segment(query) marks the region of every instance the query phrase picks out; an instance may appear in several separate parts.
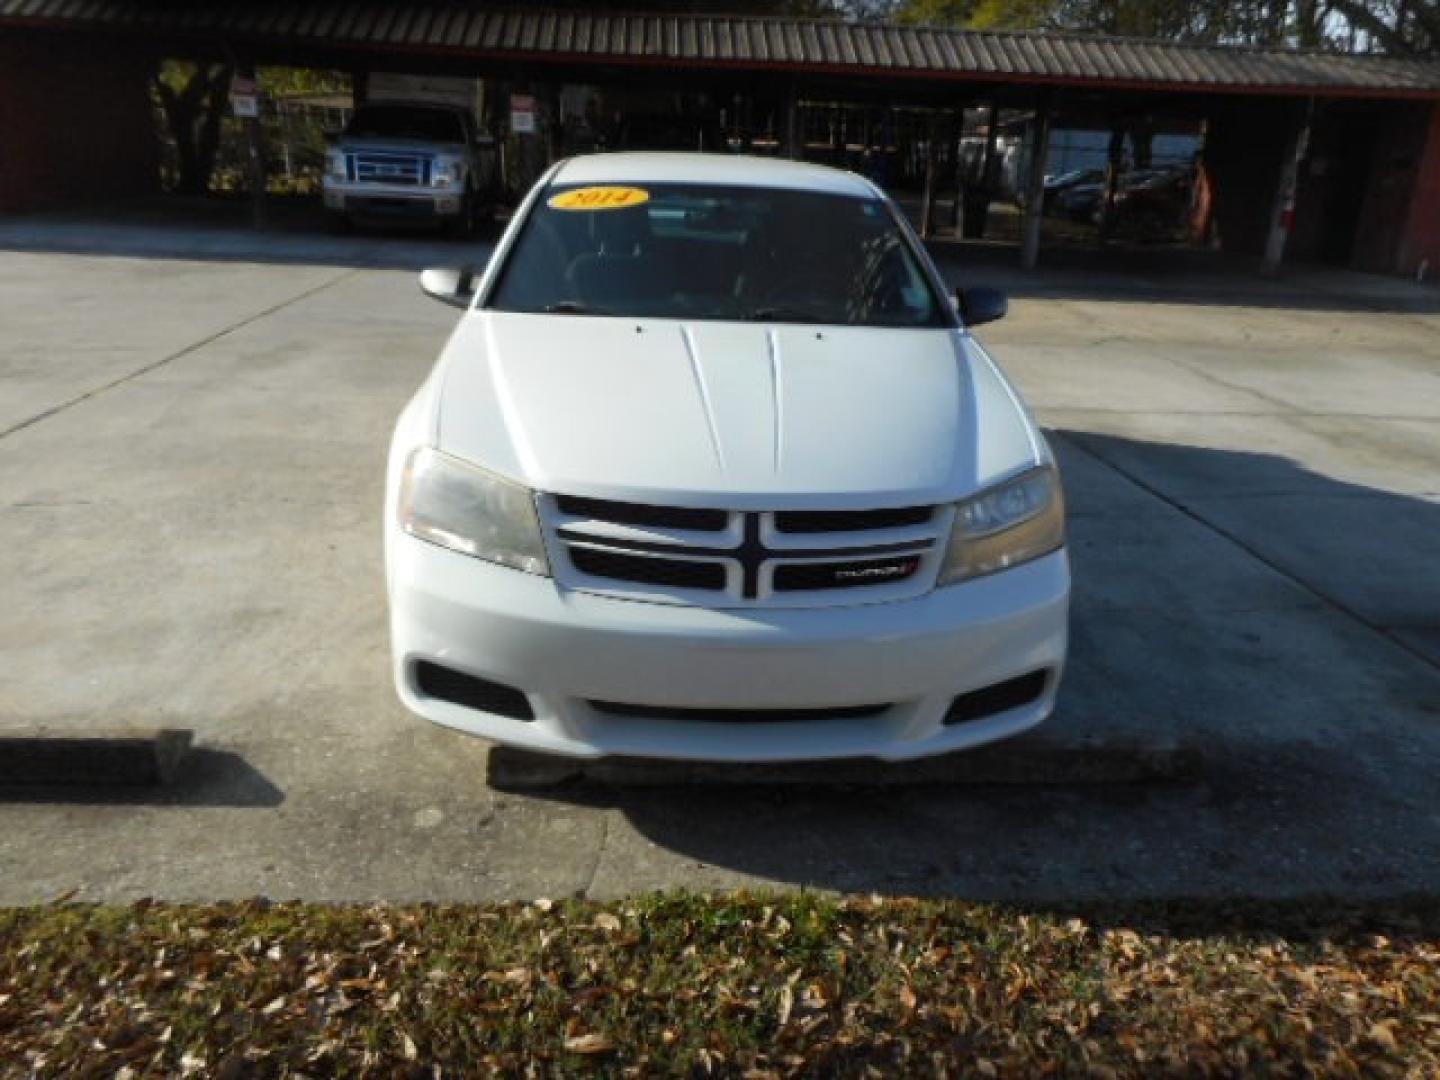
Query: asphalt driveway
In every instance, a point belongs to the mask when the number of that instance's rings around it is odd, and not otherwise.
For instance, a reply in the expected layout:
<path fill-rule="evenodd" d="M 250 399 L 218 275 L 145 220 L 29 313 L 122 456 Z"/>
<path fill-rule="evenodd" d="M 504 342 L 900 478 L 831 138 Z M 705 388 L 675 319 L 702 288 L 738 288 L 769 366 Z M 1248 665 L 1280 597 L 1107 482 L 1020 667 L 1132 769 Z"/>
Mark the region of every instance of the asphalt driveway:
<path fill-rule="evenodd" d="M 923 784 L 859 784 L 853 770 L 805 782 L 672 784 L 662 769 L 618 784 L 602 776 L 535 792 L 488 785 L 488 747 L 408 717 L 389 688 L 379 542 L 381 471 L 390 423 L 442 345 L 455 313 L 419 295 L 410 271 L 375 267 L 434 258 L 436 246 L 327 241 L 317 247 L 174 233 L 158 255 L 150 237 L 54 221 L 0 223 L 0 730 L 79 732 L 132 725 L 192 728 L 197 748 L 175 788 L 145 793 L 0 791 L 0 901 L 134 898 L 482 899 L 754 884 L 1007 898 L 1336 892 L 1367 897 L 1440 887 L 1440 345 L 1440 299 L 1434 291 L 1354 274 L 1296 274 L 1270 284 L 1219 265 L 1060 264 L 1026 279 L 984 253 L 955 249 L 941 255 L 956 279 L 997 281 L 1016 290 L 1011 317 L 982 334 L 1053 433 L 1069 487 L 1076 582 L 1073 660 L 1056 719 L 988 764 L 926 770 Z M 1186 776 L 1143 779 L 1066 765 L 1178 748 L 1193 756 Z"/>

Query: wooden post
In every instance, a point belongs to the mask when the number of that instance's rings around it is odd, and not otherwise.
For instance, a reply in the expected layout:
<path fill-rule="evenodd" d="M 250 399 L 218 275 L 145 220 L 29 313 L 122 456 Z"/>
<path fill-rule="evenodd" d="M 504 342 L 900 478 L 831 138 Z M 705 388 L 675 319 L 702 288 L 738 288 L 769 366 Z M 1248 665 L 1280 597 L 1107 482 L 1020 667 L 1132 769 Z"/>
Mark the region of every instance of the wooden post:
<path fill-rule="evenodd" d="M 1288 141 L 1271 211 L 1271 223 L 1262 265 L 1262 273 L 1268 276 L 1277 275 L 1282 262 L 1287 241 L 1294 222 L 1295 201 L 1300 165 L 1306 155 L 1310 133 L 1310 111 L 1307 107 L 1307 112 L 1294 129 Z"/>
<path fill-rule="evenodd" d="M 1042 96 L 1037 103 L 1031 134 L 1030 160 L 1021 257 L 1022 268 L 1029 270 L 1034 269 L 1038 260 L 1044 205 L 1044 180 L 1049 141 L 1050 111 L 1048 96 Z"/>

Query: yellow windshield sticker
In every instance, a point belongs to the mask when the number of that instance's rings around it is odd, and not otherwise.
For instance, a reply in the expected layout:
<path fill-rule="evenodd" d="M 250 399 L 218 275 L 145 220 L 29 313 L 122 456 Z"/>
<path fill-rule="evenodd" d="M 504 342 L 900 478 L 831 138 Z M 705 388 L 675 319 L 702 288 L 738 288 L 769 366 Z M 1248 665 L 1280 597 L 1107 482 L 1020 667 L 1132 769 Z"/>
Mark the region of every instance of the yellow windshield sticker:
<path fill-rule="evenodd" d="M 643 189 L 623 186 L 592 186 L 567 191 L 551 197 L 548 201 L 548 206 L 557 210 L 588 211 L 614 210 L 641 205 L 649 200 L 649 192 Z"/>

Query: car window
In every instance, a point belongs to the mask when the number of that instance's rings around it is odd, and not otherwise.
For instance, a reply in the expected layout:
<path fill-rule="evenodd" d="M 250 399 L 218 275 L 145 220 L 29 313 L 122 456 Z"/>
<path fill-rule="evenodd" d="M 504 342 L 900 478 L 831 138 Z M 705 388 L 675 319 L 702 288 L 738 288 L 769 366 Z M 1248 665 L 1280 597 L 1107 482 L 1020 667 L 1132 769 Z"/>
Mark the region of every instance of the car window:
<path fill-rule="evenodd" d="M 432 109 L 414 106 L 390 105 L 368 105 L 357 110 L 346 130 L 346 135 L 362 138 L 407 138 L 436 142 L 464 142 L 464 133 L 460 114 L 448 109 Z"/>
<path fill-rule="evenodd" d="M 484 306 L 497 310 L 727 320 L 787 321 L 895 327 L 949 326 L 949 308 L 939 302 L 908 238 L 885 202 L 880 199 L 732 186 L 675 185 L 582 187 L 570 185 L 549 188 L 532 208 Z"/>

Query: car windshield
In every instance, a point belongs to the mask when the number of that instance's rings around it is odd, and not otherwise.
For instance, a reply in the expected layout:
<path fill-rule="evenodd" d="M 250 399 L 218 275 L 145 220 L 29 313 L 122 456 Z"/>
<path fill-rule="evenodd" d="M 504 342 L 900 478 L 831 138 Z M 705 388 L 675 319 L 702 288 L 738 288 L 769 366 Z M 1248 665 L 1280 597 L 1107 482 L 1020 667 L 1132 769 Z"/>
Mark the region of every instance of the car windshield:
<path fill-rule="evenodd" d="M 504 311 L 743 321 L 805 322 L 883 327 L 934 327 L 951 325 L 950 311 L 938 299 L 903 229 L 881 199 L 749 187 L 660 184 L 639 186 L 553 186 L 534 204 L 485 306 Z"/>
<path fill-rule="evenodd" d="M 395 105 L 369 105 L 356 111 L 346 131 L 348 135 L 363 138 L 406 138 L 437 142 L 463 142 L 463 130 L 459 115 L 448 109 Z"/>

